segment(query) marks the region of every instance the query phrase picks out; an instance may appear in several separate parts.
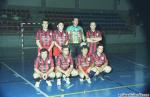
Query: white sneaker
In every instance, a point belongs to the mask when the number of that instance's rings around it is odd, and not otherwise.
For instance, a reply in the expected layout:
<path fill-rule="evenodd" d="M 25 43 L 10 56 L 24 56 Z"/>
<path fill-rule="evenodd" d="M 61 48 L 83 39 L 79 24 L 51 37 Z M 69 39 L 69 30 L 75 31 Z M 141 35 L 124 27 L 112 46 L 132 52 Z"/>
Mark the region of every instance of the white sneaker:
<path fill-rule="evenodd" d="M 89 84 L 91 84 L 91 80 L 92 79 L 88 78 L 86 79 Z"/>
<path fill-rule="evenodd" d="M 66 77 L 67 76 L 63 75 L 63 80 L 66 81 Z"/>
<path fill-rule="evenodd" d="M 80 78 L 80 82 L 83 82 L 84 81 L 83 78 Z"/>
<path fill-rule="evenodd" d="M 40 82 L 36 82 L 35 84 L 35 88 L 36 86 L 38 88 L 40 84 Z"/>
<path fill-rule="evenodd" d="M 46 79 L 46 82 L 48 86 L 52 86 L 52 85 L 51 81 L 47 81 Z"/>
<path fill-rule="evenodd" d="M 70 79 L 68 78 L 66 78 L 66 83 L 69 84 L 70 84 Z"/>
<path fill-rule="evenodd" d="M 61 79 L 57 79 L 57 85 L 60 86 L 61 84 Z"/>

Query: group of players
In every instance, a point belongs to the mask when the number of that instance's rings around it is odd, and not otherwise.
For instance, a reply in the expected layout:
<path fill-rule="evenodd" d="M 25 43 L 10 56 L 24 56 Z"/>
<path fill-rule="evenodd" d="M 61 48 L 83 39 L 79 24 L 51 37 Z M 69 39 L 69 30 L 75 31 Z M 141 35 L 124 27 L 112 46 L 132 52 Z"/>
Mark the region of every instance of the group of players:
<path fill-rule="evenodd" d="M 42 24 L 42 29 L 39 29 L 36 34 L 36 43 L 38 47 L 38 55 L 35 61 L 34 66 L 34 72 L 33 76 L 35 80 L 35 87 L 39 87 L 40 83 L 41 80 L 45 80 L 48 86 L 52 86 L 51 79 L 52 81 L 55 77 L 57 81 L 57 85 L 60 86 L 61 82 L 62 78 L 66 83 L 66 84 L 70 84 L 70 78 L 75 76 L 79 76 L 80 83 L 81 81 L 82 83 L 85 79 L 90 85 L 91 81 L 91 78 L 95 77 L 102 73 L 103 72 L 109 73 L 111 71 L 111 67 L 108 65 L 108 61 L 103 51 L 103 44 L 101 43 L 102 39 L 102 36 L 100 31 L 96 30 L 96 23 L 94 22 L 90 22 L 90 30 L 86 32 L 86 38 L 84 35 L 82 27 L 78 25 L 79 19 L 74 17 L 72 23 L 74 24 L 68 27 L 67 28 L 65 32 L 64 27 L 64 26 L 63 22 L 59 22 L 57 26 L 57 30 L 53 31 L 49 30 L 48 27 L 48 21 L 43 19 Z"/>

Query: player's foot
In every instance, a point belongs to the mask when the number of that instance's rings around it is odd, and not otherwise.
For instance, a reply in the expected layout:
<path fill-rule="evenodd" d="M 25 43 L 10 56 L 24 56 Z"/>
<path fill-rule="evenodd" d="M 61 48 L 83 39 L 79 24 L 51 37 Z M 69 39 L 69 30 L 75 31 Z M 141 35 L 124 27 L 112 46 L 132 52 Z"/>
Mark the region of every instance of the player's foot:
<path fill-rule="evenodd" d="M 36 82 L 35 84 L 35 88 L 36 86 L 38 88 L 40 84 L 40 82 Z"/>
<path fill-rule="evenodd" d="M 67 76 L 63 75 L 63 80 L 66 81 L 66 77 Z"/>
<path fill-rule="evenodd" d="M 84 81 L 83 78 L 80 78 L 80 82 L 83 82 Z"/>
<path fill-rule="evenodd" d="M 88 78 L 86 79 L 89 84 L 91 84 L 91 80 L 92 79 Z"/>
<path fill-rule="evenodd" d="M 57 86 L 60 86 L 61 84 L 61 79 L 57 79 Z"/>
<path fill-rule="evenodd" d="M 68 78 L 66 78 L 66 83 L 69 84 L 70 84 L 70 79 Z"/>
<path fill-rule="evenodd" d="M 48 86 L 52 86 L 52 85 L 51 81 L 47 81 L 46 79 L 46 82 Z"/>

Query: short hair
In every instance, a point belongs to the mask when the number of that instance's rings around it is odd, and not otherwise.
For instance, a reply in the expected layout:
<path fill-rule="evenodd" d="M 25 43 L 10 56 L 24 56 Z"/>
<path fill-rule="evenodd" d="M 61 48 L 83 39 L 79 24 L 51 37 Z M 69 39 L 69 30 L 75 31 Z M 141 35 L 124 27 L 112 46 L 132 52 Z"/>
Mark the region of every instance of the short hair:
<path fill-rule="evenodd" d="M 97 47 L 102 46 L 104 45 L 100 42 L 97 46 Z"/>
<path fill-rule="evenodd" d="M 42 48 L 40 51 L 40 53 L 44 52 L 48 52 L 46 53 L 49 54 L 48 50 L 46 48 Z"/>
<path fill-rule="evenodd" d="M 90 50 L 88 49 L 90 48 L 86 45 L 82 45 L 84 46 L 81 46 L 81 50 L 86 49 Z"/>
<path fill-rule="evenodd" d="M 69 46 L 67 45 L 62 45 L 62 49 L 68 48 L 69 50 Z"/>
<path fill-rule="evenodd" d="M 42 19 L 42 24 L 43 22 L 44 21 L 50 22 L 48 20 L 48 19 Z"/>

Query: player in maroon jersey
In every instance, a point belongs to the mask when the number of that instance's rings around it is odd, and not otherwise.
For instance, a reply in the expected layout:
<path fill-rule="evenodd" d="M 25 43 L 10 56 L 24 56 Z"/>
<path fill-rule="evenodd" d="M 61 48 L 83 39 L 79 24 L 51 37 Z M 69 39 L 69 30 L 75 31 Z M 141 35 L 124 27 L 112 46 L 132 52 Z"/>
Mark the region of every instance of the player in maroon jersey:
<path fill-rule="evenodd" d="M 69 52 L 69 46 L 68 45 L 64 45 L 63 47 L 62 45 L 62 53 L 58 58 L 58 60 L 56 64 L 57 65 L 56 68 L 56 73 L 57 81 L 57 85 L 61 85 L 61 78 L 62 76 L 65 80 L 67 84 L 70 84 L 70 80 L 69 77 L 72 76 L 77 76 L 78 74 L 77 69 L 76 71 L 73 67 L 73 60 L 71 54 Z"/>
<path fill-rule="evenodd" d="M 95 22 L 91 22 L 90 25 L 90 30 L 86 32 L 86 36 L 89 47 L 89 54 L 91 55 L 95 53 L 97 48 L 97 44 L 102 40 L 101 32 L 98 30 L 96 30 L 96 23 Z"/>
<path fill-rule="evenodd" d="M 54 54 L 56 61 L 57 59 L 57 58 L 61 53 L 62 45 L 68 45 L 69 38 L 68 35 L 69 34 L 64 31 L 64 24 L 61 22 L 59 22 L 57 26 L 57 30 L 54 31 L 55 43 L 55 45 L 53 49 L 53 56 Z"/>
<path fill-rule="evenodd" d="M 54 68 L 54 64 L 52 58 L 50 58 L 48 54 L 50 53 L 46 50 L 48 49 L 42 48 L 40 51 L 40 57 L 39 55 L 35 61 L 34 66 L 34 72 L 33 76 L 35 80 L 35 87 L 39 87 L 40 83 L 41 78 L 42 79 L 47 81 L 45 82 L 49 85 L 47 86 L 52 86 L 51 81 L 51 79 L 55 77 Z"/>
<path fill-rule="evenodd" d="M 94 75 L 92 76 L 96 76 L 102 73 L 102 72 L 109 73 L 110 73 L 112 69 L 108 64 L 108 58 L 107 60 L 106 56 L 103 51 L 103 45 L 100 43 L 97 47 L 97 51 L 96 52 L 93 56 L 94 65 L 92 69 L 90 70 L 93 71 Z"/>
<path fill-rule="evenodd" d="M 83 53 L 79 55 L 77 59 L 77 66 L 79 73 L 81 83 L 85 78 L 89 84 L 90 83 L 91 83 L 90 75 L 91 69 L 93 66 L 93 61 L 91 56 L 89 54 L 88 56 L 88 51 L 89 49 L 87 45 L 82 45 L 81 48 L 81 53 Z"/>
<path fill-rule="evenodd" d="M 40 55 L 40 51 L 42 48 L 46 48 L 49 52 L 49 56 L 52 57 L 52 47 L 54 46 L 53 35 L 52 31 L 49 31 L 48 28 L 48 21 L 47 20 L 43 20 L 42 23 L 42 29 L 39 29 L 36 34 L 36 43 L 38 47 L 38 57 Z"/>

